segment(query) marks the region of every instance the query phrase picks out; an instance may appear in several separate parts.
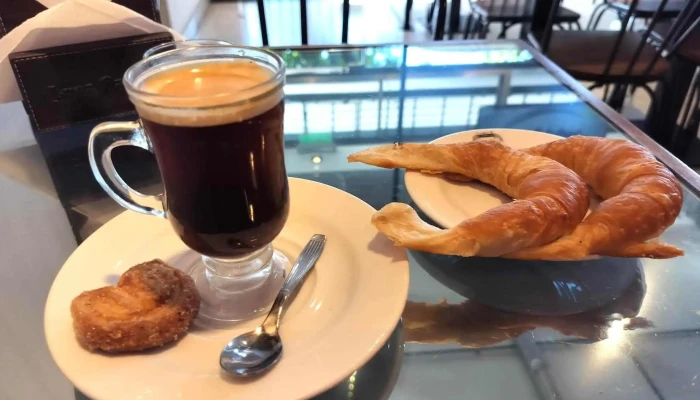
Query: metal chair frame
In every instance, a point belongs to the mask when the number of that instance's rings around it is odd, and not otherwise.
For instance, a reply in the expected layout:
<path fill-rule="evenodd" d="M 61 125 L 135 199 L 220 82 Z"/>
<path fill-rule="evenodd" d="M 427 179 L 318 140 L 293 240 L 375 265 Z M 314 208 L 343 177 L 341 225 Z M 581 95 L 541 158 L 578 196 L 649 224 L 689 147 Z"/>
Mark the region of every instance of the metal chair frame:
<path fill-rule="evenodd" d="M 472 9 L 468 15 L 466 21 L 463 39 L 474 38 L 484 39 L 488 33 L 491 22 L 486 18 L 473 10 L 472 5 L 475 1 L 470 0 L 469 4 Z M 501 21 L 501 30 L 498 36 L 498 39 L 505 38 L 508 30 L 512 27 L 519 24 L 528 23 L 527 18 L 523 17 L 522 20 L 514 21 Z M 503 0 L 500 5 L 501 12 L 508 6 L 513 6 L 517 8 L 522 8 L 524 13 L 529 4 L 528 0 Z M 556 23 L 560 29 L 565 29 L 563 25 L 564 22 L 568 23 L 568 29 L 572 30 L 575 26 L 579 30 L 583 29 L 578 21 L 571 22 L 566 21 Z M 488 12 L 495 10 L 494 2 L 490 2 Z"/>
<path fill-rule="evenodd" d="M 265 12 L 264 0 L 257 0 L 257 4 L 260 27 L 263 46 L 268 48 L 269 42 Z M 301 33 L 302 45 L 308 45 L 308 31 L 307 0 L 299 0 L 300 4 Z M 343 0 L 342 13 L 342 27 L 341 40 L 342 44 L 348 44 L 348 39 L 349 21 L 350 7 L 349 0 Z"/>
<path fill-rule="evenodd" d="M 607 60 L 600 79 L 588 88 L 590 90 L 600 87 L 604 87 L 603 100 L 616 110 L 621 110 L 628 90 L 634 90 L 641 88 L 650 95 L 651 101 L 650 111 L 654 106 L 653 90 L 649 87 L 649 83 L 656 81 L 658 77 L 649 76 L 656 64 L 662 56 L 668 58 L 672 56 L 693 30 L 697 28 L 700 18 L 692 22 L 689 17 L 700 7 L 700 2 L 690 0 L 684 6 L 679 17 L 673 24 L 663 41 L 654 46 L 657 51 L 654 57 L 647 65 L 643 73 L 636 77 L 629 77 L 643 50 L 650 43 L 650 36 L 664 9 L 669 0 L 661 0 L 658 8 L 652 17 L 646 29 L 642 34 L 640 42 L 628 64 L 623 75 L 626 79 L 613 83 L 609 75 L 623 40 L 624 35 L 628 34 L 627 28 L 640 0 L 632 0 L 630 4 L 630 11 L 624 15 L 621 28 L 610 55 Z M 553 18 L 559 6 L 559 2 L 555 1 L 552 6 L 541 42 L 542 51 L 546 54 L 551 37 L 554 23 Z"/>
<path fill-rule="evenodd" d="M 586 30 L 595 30 L 599 24 L 604 14 L 609 11 L 613 11 L 617 13 L 618 18 L 621 22 L 624 18 L 624 12 L 615 9 L 613 4 L 611 4 L 611 0 L 604 0 L 596 6 L 591 14 L 591 17 L 587 25 Z M 629 26 L 633 26 L 636 21 L 636 16 L 632 15 L 632 22 Z M 631 8 L 628 12 L 629 14 L 634 14 L 634 12 Z M 662 19 L 669 19 L 669 17 L 664 17 L 658 16 Z M 647 19 L 646 24 L 650 23 Z"/>
<path fill-rule="evenodd" d="M 673 153 L 683 156 L 690 148 L 693 138 L 697 137 L 698 132 L 700 129 L 700 67 L 696 69 L 685 104 L 681 112 L 680 121 L 672 136 L 671 143 L 674 144 Z"/>

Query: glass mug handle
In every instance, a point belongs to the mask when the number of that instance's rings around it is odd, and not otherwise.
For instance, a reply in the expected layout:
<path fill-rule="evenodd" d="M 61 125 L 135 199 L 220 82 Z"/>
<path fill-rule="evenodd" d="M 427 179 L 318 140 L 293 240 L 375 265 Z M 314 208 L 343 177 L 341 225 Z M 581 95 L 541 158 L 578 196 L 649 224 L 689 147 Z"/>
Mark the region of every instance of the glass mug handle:
<path fill-rule="evenodd" d="M 113 149 L 123 146 L 135 146 L 152 152 L 151 146 L 144 133 L 143 128 L 139 122 L 133 121 L 131 122 L 108 122 L 97 125 L 91 132 L 88 145 L 88 152 L 91 169 L 96 179 L 105 192 L 124 208 L 141 213 L 157 216 L 162 218 L 166 218 L 166 213 L 162 206 L 162 195 L 154 196 L 145 195 L 128 186 L 120 176 L 114 166 L 111 154 Z M 154 207 L 140 203 L 135 199 L 140 199 L 144 202 L 153 203 Z"/>

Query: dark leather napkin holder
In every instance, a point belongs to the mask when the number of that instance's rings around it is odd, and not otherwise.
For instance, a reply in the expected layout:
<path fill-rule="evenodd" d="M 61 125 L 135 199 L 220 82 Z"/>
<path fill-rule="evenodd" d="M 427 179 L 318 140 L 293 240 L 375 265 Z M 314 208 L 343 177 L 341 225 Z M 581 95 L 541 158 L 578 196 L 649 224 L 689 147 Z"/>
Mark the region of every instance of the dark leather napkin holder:
<path fill-rule="evenodd" d="M 0 38 L 1 38 L 26 20 L 35 16 L 46 9 L 42 4 L 34 0 L 0 0 Z M 115 4 L 119 4 L 139 13 L 152 20 L 160 23 L 160 15 L 157 6 L 156 0 L 113 0 Z"/>
<path fill-rule="evenodd" d="M 141 59 L 144 52 L 157 44 L 173 41 L 170 33 L 156 33 L 70 45 L 10 54 L 10 63 L 23 98 L 23 102 L 35 132 L 40 132 L 59 129 L 80 123 L 100 120 L 104 118 L 123 115 L 134 110 L 123 87 L 122 78 L 125 71 L 132 65 Z"/>
<path fill-rule="evenodd" d="M 100 188 L 92 174 L 88 160 L 87 145 L 90 132 L 98 123 L 107 121 L 136 120 L 138 117 L 122 85 L 123 73 L 132 65 L 141 59 L 146 50 L 160 43 L 173 41 L 170 33 L 157 33 L 64 46 L 11 54 L 10 62 L 23 98 L 23 102 L 29 116 L 36 140 L 46 161 L 59 198 L 66 209 L 77 239 L 81 241 L 80 230 L 88 216 L 72 211 L 81 205 L 106 198 L 104 191 Z M 129 147 L 117 149 L 112 156 L 120 174 L 129 184 L 138 189 L 158 182 L 157 167 L 151 154 L 143 150 Z"/>

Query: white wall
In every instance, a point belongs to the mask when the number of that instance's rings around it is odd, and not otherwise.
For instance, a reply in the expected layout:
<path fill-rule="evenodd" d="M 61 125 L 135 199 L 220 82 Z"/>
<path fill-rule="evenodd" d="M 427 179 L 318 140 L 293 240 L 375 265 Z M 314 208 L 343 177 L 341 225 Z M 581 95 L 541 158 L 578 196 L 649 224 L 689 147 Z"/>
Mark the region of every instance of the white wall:
<path fill-rule="evenodd" d="M 194 37 L 197 32 L 201 20 L 209 5 L 209 0 L 162 0 L 161 5 L 161 15 L 164 23 L 189 38 Z"/>

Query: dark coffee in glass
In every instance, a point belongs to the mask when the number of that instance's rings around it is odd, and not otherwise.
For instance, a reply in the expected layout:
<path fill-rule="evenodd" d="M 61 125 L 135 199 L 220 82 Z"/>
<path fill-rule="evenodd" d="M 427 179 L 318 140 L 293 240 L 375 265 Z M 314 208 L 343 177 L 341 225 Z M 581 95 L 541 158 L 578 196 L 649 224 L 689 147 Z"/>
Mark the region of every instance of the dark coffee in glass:
<path fill-rule="evenodd" d="M 268 245 L 280 232 L 287 218 L 289 204 L 286 174 L 284 162 L 283 121 L 284 104 L 280 96 L 279 102 L 267 101 L 238 114 L 212 113 L 211 118 L 190 118 L 185 114 L 178 116 L 152 114 L 147 110 L 140 110 L 143 124 L 153 145 L 165 188 L 168 218 L 181 238 L 190 248 L 204 255 L 220 258 L 241 257 Z M 196 94 L 207 90 L 218 91 L 227 86 L 236 87 L 265 82 L 271 73 L 258 64 L 237 62 L 200 64 L 195 74 L 190 67 L 163 72 L 150 77 L 142 84 L 143 88 L 163 94 Z M 178 84 L 163 84 L 172 81 Z"/>
<path fill-rule="evenodd" d="M 188 269 L 199 289 L 202 300 L 200 313 L 216 320 L 236 321 L 251 318 L 268 310 L 281 286 L 288 260 L 272 248 L 271 242 L 281 231 L 289 214 L 289 192 L 284 159 L 283 121 L 284 117 L 284 65 L 279 56 L 264 50 L 231 46 L 189 46 L 184 41 L 177 48 L 152 55 L 131 67 L 125 74 L 124 83 L 142 123 L 108 123 L 99 125 L 92 132 L 89 145 L 91 162 L 97 180 L 114 199 L 128 209 L 167 218 L 180 238 L 188 247 L 202 255 L 202 261 Z M 112 165 L 110 155 L 112 147 L 136 144 L 155 153 L 165 190 L 159 199 L 163 208 L 145 206 L 134 199 L 141 197 L 121 180 Z"/>

